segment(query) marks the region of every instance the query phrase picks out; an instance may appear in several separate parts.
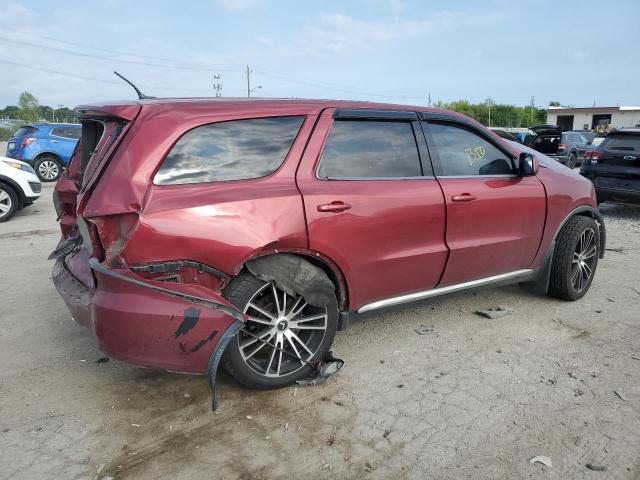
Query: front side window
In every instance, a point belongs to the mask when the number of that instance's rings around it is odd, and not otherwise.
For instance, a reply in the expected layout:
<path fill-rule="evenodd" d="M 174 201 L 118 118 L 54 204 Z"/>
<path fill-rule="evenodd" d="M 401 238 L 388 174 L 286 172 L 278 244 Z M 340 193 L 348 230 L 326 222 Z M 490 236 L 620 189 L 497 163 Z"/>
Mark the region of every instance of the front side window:
<path fill-rule="evenodd" d="M 516 163 L 514 159 L 477 134 L 460 126 L 441 123 L 430 123 L 428 127 L 436 149 L 438 160 L 434 166 L 436 176 L 456 176 L 509 175 L 517 173 Z"/>
<path fill-rule="evenodd" d="M 333 125 L 323 151 L 317 174 L 320 179 L 364 179 L 420 177 L 422 172 L 418 150 L 411 123 L 396 121 L 352 120 L 336 120 Z"/>
<path fill-rule="evenodd" d="M 209 124 L 198 127 L 188 132 L 179 139 L 166 158 L 154 179 L 155 185 L 172 185 L 258 178 L 266 176 L 278 169 L 286 157 L 304 120 L 304 116 L 289 116 L 228 121 Z"/>

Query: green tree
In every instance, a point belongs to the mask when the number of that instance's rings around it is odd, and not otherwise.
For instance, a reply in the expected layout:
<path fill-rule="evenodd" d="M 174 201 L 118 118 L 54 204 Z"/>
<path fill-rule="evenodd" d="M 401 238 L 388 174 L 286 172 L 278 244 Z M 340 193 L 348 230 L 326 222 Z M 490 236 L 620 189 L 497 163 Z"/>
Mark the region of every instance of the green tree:
<path fill-rule="evenodd" d="M 23 120 L 27 122 L 33 122 L 38 120 L 40 116 L 39 105 L 37 98 L 32 94 L 25 91 L 20 94 L 18 102 L 19 112 L 19 117 Z"/>

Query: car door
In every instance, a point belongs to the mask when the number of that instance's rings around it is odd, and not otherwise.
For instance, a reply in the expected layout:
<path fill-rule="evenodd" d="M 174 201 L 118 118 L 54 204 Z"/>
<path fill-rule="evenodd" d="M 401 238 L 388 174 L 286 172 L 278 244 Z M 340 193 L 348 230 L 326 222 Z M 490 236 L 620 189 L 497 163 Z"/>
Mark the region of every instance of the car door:
<path fill-rule="evenodd" d="M 435 287 L 439 281 L 447 258 L 447 248 L 444 241 L 445 229 L 445 210 L 442 192 L 433 174 L 421 129 L 414 112 L 406 112 L 328 109 L 323 112 L 310 139 L 297 174 L 297 182 L 304 199 L 310 249 L 327 257 L 337 264 L 346 278 L 349 292 L 349 307 L 352 311 L 371 302 Z"/>
<path fill-rule="evenodd" d="M 52 148 L 55 153 L 61 158 L 66 165 L 69 161 L 79 137 L 80 130 L 67 127 L 59 127 L 53 129 L 50 134 L 50 140 L 53 145 Z"/>
<path fill-rule="evenodd" d="M 517 176 L 517 159 L 488 134 L 470 124 L 432 119 L 423 123 L 436 176 L 444 192 L 447 214 L 446 242 L 451 252 L 440 285 L 445 286 L 528 269 L 535 257 L 541 240 L 545 221 L 546 203 L 544 188 L 536 176 L 522 177 Z"/>

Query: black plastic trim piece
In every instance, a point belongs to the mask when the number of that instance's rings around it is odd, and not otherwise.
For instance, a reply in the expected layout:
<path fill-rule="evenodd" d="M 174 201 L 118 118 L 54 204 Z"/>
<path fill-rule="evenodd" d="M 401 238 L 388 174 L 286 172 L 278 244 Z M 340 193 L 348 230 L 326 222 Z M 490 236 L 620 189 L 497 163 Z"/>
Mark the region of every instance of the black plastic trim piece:
<path fill-rule="evenodd" d="M 198 262 L 187 260 L 179 260 L 175 261 L 170 261 L 147 264 L 130 265 L 130 270 L 134 272 L 145 272 L 151 274 L 163 274 L 179 272 L 184 268 L 195 268 L 201 273 L 209 273 L 219 278 L 224 278 L 225 274 L 221 271 Z"/>
<path fill-rule="evenodd" d="M 231 340 L 243 326 L 245 323 L 237 319 L 233 324 L 229 326 L 220 339 L 217 344 L 209 359 L 205 374 L 208 378 L 212 396 L 212 411 L 216 411 L 219 406 L 220 402 L 216 394 L 216 378 L 218 366 L 226 347 Z"/>
<path fill-rule="evenodd" d="M 588 212 L 594 217 L 598 224 L 600 239 L 600 251 L 599 258 L 603 259 L 606 245 L 606 228 L 603 216 L 598 210 L 590 206 L 583 206 L 576 208 L 569 213 L 561 223 L 554 234 L 553 241 L 555 241 L 561 230 L 568 221 L 571 218 L 577 214 Z"/>
<path fill-rule="evenodd" d="M 238 320 L 244 320 L 244 315 L 239 309 L 230 307 L 214 301 L 199 297 L 178 292 L 165 288 L 150 284 L 141 280 L 134 279 L 122 274 L 116 272 L 103 266 L 96 258 L 89 258 L 89 264 L 92 269 L 104 274 L 135 285 L 144 288 L 150 289 L 156 291 L 193 303 L 205 306 L 222 312 Z"/>
<path fill-rule="evenodd" d="M 418 116 L 416 112 L 412 111 L 385 110 L 369 109 L 336 109 L 333 115 L 333 119 L 351 119 L 374 120 L 385 120 L 408 121 L 418 120 Z"/>

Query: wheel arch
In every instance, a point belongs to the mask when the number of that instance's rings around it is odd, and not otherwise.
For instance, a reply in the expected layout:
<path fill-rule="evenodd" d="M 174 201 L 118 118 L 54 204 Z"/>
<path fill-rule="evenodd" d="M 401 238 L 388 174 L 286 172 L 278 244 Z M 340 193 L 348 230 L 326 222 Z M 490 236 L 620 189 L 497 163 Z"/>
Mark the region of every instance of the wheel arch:
<path fill-rule="evenodd" d="M 44 151 L 38 152 L 33 158 L 33 162 L 37 161 L 44 156 L 50 156 L 54 157 L 61 167 L 64 167 L 64 163 L 60 155 L 51 151 L 46 150 Z"/>
<path fill-rule="evenodd" d="M 18 198 L 19 203 L 18 207 L 22 209 L 22 205 L 26 202 L 26 197 L 24 192 L 22 188 L 14 180 L 9 177 L 0 174 L 0 183 L 5 185 L 12 189 Z"/>
<path fill-rule="evenodd" d="M 238 273 L 243 270 L 250 270 L 250 268 L 246 265 L 255 260 L 270 257 L 276 257 L 282 254 L 289 254 L 297 257 L 305 261 L 324 272 L 332 283 L 334 287 L 338 304 L 339 311 L 344 311 L 348 310 L 349 300 L 349 287 L 345 276 L 337 264 L 327 257 L 319 252 L 303 249 L 278 249 L 272 251 L 262 252 L 247 259 L 238 271 Z"/>
<path fill-rule="evenodd" d="M 606 227 L 604 221 L 604 219 L 599 211 L 591 206 L 580 206 L 571 211 L 559 225 L 554 235 L 552 243 L 554 244 L 561 230 L 570 219 L 575 216 L 586 216 L 595 220 L 598 225 L 600 248 L 599 258 L 603 258 L 606 244 Z"/>

